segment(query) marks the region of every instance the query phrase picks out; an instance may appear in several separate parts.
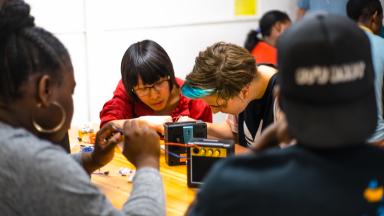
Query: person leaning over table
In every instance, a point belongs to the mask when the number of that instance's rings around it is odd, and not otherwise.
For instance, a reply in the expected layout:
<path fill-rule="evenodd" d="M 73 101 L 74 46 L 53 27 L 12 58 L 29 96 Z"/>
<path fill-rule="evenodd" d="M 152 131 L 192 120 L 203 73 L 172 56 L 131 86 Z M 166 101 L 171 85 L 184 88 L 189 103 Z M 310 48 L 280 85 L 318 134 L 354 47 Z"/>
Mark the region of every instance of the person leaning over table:
<path fill-rule="evenodd" d="M 206 102 L 214 112 L 221 112 L 229 114 L 225 121 L 216 123 L 207 123 L 208 136 L 222 139 L 233 139 L 241 145 L 245 147 L 251 146 L 255 141 L 258 136 L 266 127 L 274 122 L 278 115 L 278 111 L 276 101 L 273 95 L 273 90 L 277 80 L 276 73 L 276 69 L 265 65 L 257 66 L 254 58 L 246 49 L 234 44 L 219 42 L 207 48 L 199 54 L 195 61 L 195 65 L 191 73 L 187 75 L 186 80 L 182 88 L 182 92 L 186 97 L 193 98 L 200 98 Z M 189 120 L 182 117 L 180 120 Z"/>
<path fill-rule="evenodd" d="M 380 146 L 384 146 L 384 121 L 383 117 L 382 96 L 383 81 L 384 69 L 384 39 L 379 36 L 381 26 L 382 26 L 383 13 L 383 9 L 381 4 L 379 0 L 348 0 L 346 8 L 348 17 L 355 21 L 366 33 L 370 41 L 371 45 L 372 59 L 374 67 L 375 75 L 375 85 L 377 104 L 378 113 L 377 114 L 377 124 L 375 133 L 370 137 L 369 142 L 374 143 Z"/>
<path fill-rule="evenodd" d="M 184 81 L 175 77 L 172 63 L 166 51 L 157 43 L 151 40 L 144 40 L 133 44 L 127 49 L 122 59 L 121 66 L 121 74 L 122 78 L 119 82 L 114 93 L 113 98 L 106 102 L 100 113 L 101 126 L 108 122 L 120 123 L 127 119 L 137 119 L 147 123 L 160 132 L 162 132 L 164 122 L 176 120 L 181 116 L 186 116 L 207 122 L 212 122 L 212 112 L 209 106 L 203 101 L 198 99 L 196 100 L 187 98 L 180 93 L 180 87 Z"/>
<path fill-rule="evenodd" d="M 30 6 L 21 0 L 5 0 L 0 3 L 0 138 L 0 211 L 2 215 L 37 215 L 41 216 L 68 215 L 165 215 L 164 193 L 161 178 L 159 172 L 159 138 L 156 132 L 146 126 L 138 126 L 137 121 L 127 121 L 123 126 L 124 143 L 123 154 L 137 169 L 130 197 L 124 205 L 122 210 L 115 209 L 97 187 L 91 184 L 89 175 L 95 170 L 105 165 L 113 158 L 114 148 L 122 137 L 112 124 L 106 125 L 97 133 L 94 152 L 69 155 L 60 147 L 54 144 L 63 139 L 69 128 L 73 112 L 73 101 L 72 96 L 75 86 L 74 73 L 69 54 L 64 46 L 54 35 L 40 27 L 35 26 L 34 19 L 30 14 Z"/>
<path fill-rule="evenodd" d="M 374 74 L 371 56 L 370 44 L 366 34 L 347 18 L 334 15 L 320 15 L 312 17 L 307 16 L 283 33 L 277 44 L 278 52 L 278 74 L 280 90 L 277 95 L 282 110 L 286 117 L 267 128 L 256 145 L 251 148 L 257 152 L 246 155 L 236 156 L 220 161 L 212 168 L 187 215 L 193 216 L 214 215 L 226 216 L 231 215 L 266 215 L 270 216 L 291 215 L 300 216 L 383 215 L 384 199 L 383 189 L 384 185 L 384 149 L 368 144 L 366 140 L 375 131 L 377 110 L 374 83 Z M 276 145 L 283 141 L 288 142 L 293 136 L 298 144 L 282 149 L 273 148 L 262 151 L 260 149 Z"/>

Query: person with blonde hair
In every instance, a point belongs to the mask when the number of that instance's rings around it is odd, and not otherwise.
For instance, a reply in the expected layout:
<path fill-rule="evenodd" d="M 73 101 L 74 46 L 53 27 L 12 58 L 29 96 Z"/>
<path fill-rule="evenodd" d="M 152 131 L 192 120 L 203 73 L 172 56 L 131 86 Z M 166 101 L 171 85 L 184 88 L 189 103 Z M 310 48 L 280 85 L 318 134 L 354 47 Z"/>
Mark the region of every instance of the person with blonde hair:
<path fill-rule="evenodd" d="M 214 112 L 218 112 L 229 113 L 228 117 L 225 122 L 207 124 L 208 135 L 213 137 L 225 139 L 233 139 L 237 141 L 242 145 L 246 147 L 253 145 L 255 139 L 266 127 L 274 122 L 277 111 L 277 106 L 273 92 L 274 87 L 276 83 L 276 70 L 268 66 L 257 66 L 254 58 L 246 49 L 234 44 L 221 42 L 211 45 L 199 54 L 195 61 L 195 65 L 191 73 L 187 75 L 186 80 L 182 88 L 182 92 L 186 97 L 195 98 L 200 98 L 206 102 Z"/>

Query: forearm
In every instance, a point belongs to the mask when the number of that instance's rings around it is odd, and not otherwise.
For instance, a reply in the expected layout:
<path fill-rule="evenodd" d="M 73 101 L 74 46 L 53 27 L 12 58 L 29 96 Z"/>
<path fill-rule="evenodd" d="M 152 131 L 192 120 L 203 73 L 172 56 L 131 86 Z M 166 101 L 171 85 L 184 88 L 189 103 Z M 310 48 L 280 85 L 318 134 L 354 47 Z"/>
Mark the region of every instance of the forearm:
<path fill-rule="evenodd" d="M 231 128 L 229 124 L 225 121 L 224 122 L 216 123 L 207 123 L 207 129 L 208 137 L 211 138 L 226 139 L 230 139 L 235 140 L 236 137 Z"/>
<path fill-rule="evenodd" d="M 167 115 L 160 115 L 156 116 L 141 116 L 137 118 L 128 119 L 114 120 L 110 122 L 120 128 L 123 128 L 124 122 L 132 120 L 137 122 L 141 125 L 144 124 L 148 126 L 152 129 L 156 131 L 161 134 L 164 134 L 164 123 L 168 122 L 172 122 L 172 117 Z"/>
<path fill-rule="evenodd" d="M 87 152 L 88 153 L 79 153 L 73 154 L 71 155 L 74 160 L 80 164 L 83 168 L 89 175 L 95 171 L 96 170 L 102 167 L 102 165 L 98 165 L 92 160 L 91 153 Z"/>
<path fill-rule="evenodd" d="M 93 173 L 96 170 L 104 166 L 103 164 L 100 164 L 95 161 L 92 156 L 92 153 L 90 152 L 85 152 L 87 153 L 82 153 L 80 157 L 80 163 L 84 169 L 89 175 Z"/>
<path fill-rule="evenodd" d="M 161 177 L 158 170 L 154 168 L 146 167 L 144 168 L 138 169 L 133 180 L 132 191 L 130 197 L 123 207 L 123 211 L 128 215 L 158 215 L 160 216 L 165 215 L 165 202 L 163 186 L 162 182 Z"/>

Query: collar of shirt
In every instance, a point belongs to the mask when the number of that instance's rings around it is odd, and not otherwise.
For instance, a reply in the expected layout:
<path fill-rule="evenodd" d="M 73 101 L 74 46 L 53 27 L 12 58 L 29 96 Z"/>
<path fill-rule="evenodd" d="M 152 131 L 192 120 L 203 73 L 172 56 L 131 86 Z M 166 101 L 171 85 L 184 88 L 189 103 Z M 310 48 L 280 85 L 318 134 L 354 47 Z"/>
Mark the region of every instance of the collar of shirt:
<path fill-rule="evenodd" d="M 373 34 L 373 31 L 367 27 L 363 25 L 359 24 L 359 27 L 363 30 L 367 32 L 369 32 Z"/>

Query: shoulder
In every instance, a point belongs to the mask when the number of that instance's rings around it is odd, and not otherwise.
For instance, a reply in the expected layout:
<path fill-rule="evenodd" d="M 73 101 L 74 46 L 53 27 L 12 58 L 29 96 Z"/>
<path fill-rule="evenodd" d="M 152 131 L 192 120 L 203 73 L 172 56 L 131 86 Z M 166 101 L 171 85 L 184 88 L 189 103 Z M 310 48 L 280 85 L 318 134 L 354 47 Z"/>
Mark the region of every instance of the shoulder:
<path fill-rule="evenodd" d="M 184 80 L 180 78 L 176 77 L 175 77 L 177 85 L 180 87 L 184 84 Z"/>
<path fill-rule="evenodd" d="M 368 36 L 371 46 L 372 54 L 373 54 L 373 58 L 383 59 L 384 57 L 384 38 L 381 37 L 372 33 L 368 32 L 366 32 L 367 37 Z"/>
<path fill-rule="evenodd" d="M 274 86 L 277 84 L 278 80 L 278 74 L 277 73 L 273 75 L 270 79 L 269 83 Z"/>
<path fill-rule="evenodd" d="M 121 79 L 120 79 L 117 85 L 116 90 L 120 90 L 118 91 L 124 90 L 125 92 L 125 88 L 123 83 Z"/>
<path fill-rule="evenodd" d="M 122 81 L 123 80 L 119 80 L 119 81 L 114 92 L 115 95 L 118 95 L 123 96 L 129 98 L 129 96 Z"/>
<path fill-rule="evenodd" d="M 281 167 L 283 167 L 289 162 L 280 149 L 271 149 L 257 154 L 250 153 L 246 155 L 234 156 L 227 158 L 216 163 L 205 179 L 204 184 L 198 194 L 197 199 L 197 204 L 192 211 L 199 212 L 213 213 L 216 211 L 220 211 L 224 213 L 228 211 L 232 211 L 234 207 L 250 207 L 246 203 L 256 202 L 261 197 L 255 197 L 255 194 L 262 194 L 271 189 L 266 186 L 271 183 L 271 180 L 275 177 L 278 182 L 285 178 L 279 178 L 286 172 L 280 172 Z M 221 202 L 216 202 L 217 200 L 221 200 L 227 204 L 224 207 Z"/>
<path fill-rule="evenodd" d="M 21 210 L 27 215 L 79 215 L 79 212 L 91 212 L 91 209 L 85 209 L 92 205 L 102 206 L 105 199 L 95 186 L 91 185 L 89 176 L 80 165 L 71 155 L 66 153 L 62 148 L 44 140 L 40 139 L 27 131 L 20 129 L 5 129 L 0 127 L 0 137 L 7 138 L 6 142 L 0 140 L 0 165 L 2 168 L 0 172 L 0 184 L 9 187 L 3 197 L 10 201 L 9 203 L 16 202 L 15 209 Z M 11 134 L 7 137 L 2 135 L 5 131 Z M 57 210 L 58 208 L 62 209 L 58 214 Z M 73 209 L 74 205 L 79 207 Z"/>
<path fill-rule="evenodd" d="M 263 64 L 261 64 L 257 66 L 257 70 L 261 72 L 261 73 L 265 73 L 270 74 L 271 77 L 276 74 L 277 74 L 277 69 L 271 66 Z"/>
<path fill-rule="evenodd" d="M 371 42 L 374 47 L 371 48 L 381 48 L 379 49 L 384 50 L 384 38 L 381 37 L 372 33 L 367 33 L 369 38 Z"/>
<path fill-rule="evenodd" d="M 127 103 L 132 101 L 133 100 L 129 93 L 125 88 L 124 84 L 123 83 L 120 79 L 113 93 L 113 97 L 110 101 L 118 100 L 122 100 Z"/>
<path fill-rule="evenodd" d="M 262 54 L 266 55 L 265 53 L 266 51 L 268 55 L 272 54 L 276 52 L 277 52 L 276 48 L 261 40 L 261 41 L 257 43 L 257 44 L 252 51 L 252 54 Z"/>
<path fill-rule="evenodd" d="M 277 69 L 273 67 L 266 65 L 258 65 L 257 68 L 258 72 L 259 72 L 270 77 L 268 81 L 268 87 L 266 88 L 274 87 L 277 83 L 278 78 Z M 271 90 L 273 90 L 272 88 Z"/>
<path fill-rule="evenodd" d="M 277 49 L 266 42 L 264 41 L 260 41 L 258 44 L 265 49 L 271 49 L 275 50 Z"/>
<path fill-rule="evenodd" d="M 297 4 L 299 8 L 307 10 L 309 9 L 309 4 L 310 0 L 299 0 Z"/>
<path fill-rule="evenodd" d="M 39 138 L 31 134 L 30 135 L 20 136 L 14 139 L 13 145 L 20 150 L 12 153 L 16 157 L 15 160 L 23 161 L 24 164 L 20 165 L 24 167 L 26 173 L 32 175 L 36 174 L 40 175 L 49 176 L 49 181 L 51 181 L 53 176 L 59 179 L 64 179 L 63 174 L 71 176 L 74 175 L 78 176 L 82 174 L 86 174 L 78 162 L 75 161 L 70 154 L 66 153 L 61 147 L 54 144 L 48 141 Z"/>
<path fill-rule="evenodd" d="M 68 154 L 60 147 L 55 145 L 50 142 L 40 139 L 27 131 L 20 129 L 11 129 L 7 131 L 12 135 L 5 137 L 8 141 L 2 141 L 0 151 L 0 165 L 4 168 L 9 167 L 4 164 L 12 164 L 10 172 L 13 177 L 17 177 L 18 181 L 21 185 L 25 184 L 29 184 L 30 187 L 41 185 L 45 185 L 46 188 L 57 182 L 61 182 L 68 178 L 80 177 L 81 176 L 86 179 L 87 175 L 80 165 Z"/>
<path fill-rule="evenodd" d="M 374 34 L 375 33 L 370 32 L 370 31 L 367 27 L 361 26 L 360 27 L 365 33 L 371 42 L 371 43 L 374 42 L 380 42 L 382 40 L 384 40 L 384 39 L 379 36 Z"/>
<path fill-rule="evenodd" d="M 14 162 L 13 164 L 15 165 L 19 163 L 20 167 L 25 167 L 25 169 L 29 169 L 40 170 L 44 169 L 50 166 L 57 166 L 52 171 L 59 169 L 59 170 L 63 169 L 63 164 L 69 164 L 81 169 L 77 162 L 73 160 L 71 156 L 65 152 L 63 148 L 48 141 L 39 138 L 25 129 L 8 127 L 4 128 L 0 126 L 0 137 L 2 137 L 0 152 L 0 160 L 4 162 L 3 160 L 8 157 L 13 158 Z"/>
<path fill-rule="evenodd" d="M 0 142 L 2 148 L 0 148 L 0 154 L 3 154 L 11 156 L 15 158 L 15 160 L 19 159 L 26 160 L 32 160 L 34 159 L 33 155 L 36 155 L 44 149 L 48 148 L 48 149 L 52 148 L 58 151 L 62 150 L 59 146 L 55 146 L 49 142 L 48 142 L 37 137 L 33 134 L 26 130 L 22 128 L 14 128 L 10 126 L 4 127 L 0 126 L 0 137 L 3 139 Z"/>

